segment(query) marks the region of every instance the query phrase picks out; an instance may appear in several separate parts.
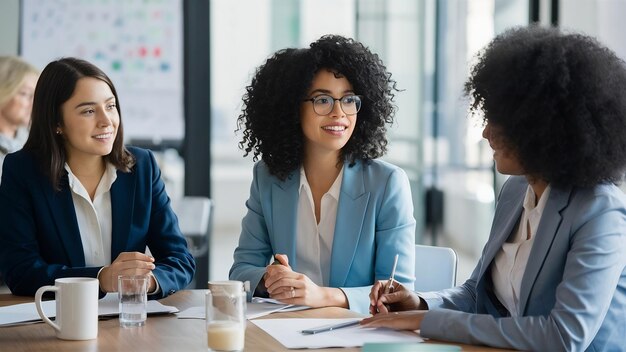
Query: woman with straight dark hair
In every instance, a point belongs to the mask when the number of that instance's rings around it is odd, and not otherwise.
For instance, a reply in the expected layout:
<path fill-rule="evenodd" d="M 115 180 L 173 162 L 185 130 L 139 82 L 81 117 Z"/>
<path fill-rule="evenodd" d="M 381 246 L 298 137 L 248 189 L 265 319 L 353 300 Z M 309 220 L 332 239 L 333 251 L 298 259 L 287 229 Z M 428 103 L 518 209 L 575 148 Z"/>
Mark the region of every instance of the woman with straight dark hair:
<path fill-rule="evenodd" d="M 193 277 L 195 266 L 170 205 L 156 161 L 150 151 L 124 146 L 120 104 L 114 85 L 103 71 L 86 61 L 73 58 L 65 58 L 49 63 L 39 78 L 34 96 L 31 133 L 22 151 L 7 156 L 0 191 L 0 268 L 12 293 L 20 295 L 33 295 L 40 286 L 53 284 L 56 278 L 75 276 L 98 278 L 102 292 L 116 292 L 118 275 L 150 275 L 149 298 L 161 298 L 187 286 Z M 144 254 L 147 246 L 154 257 Z"/>

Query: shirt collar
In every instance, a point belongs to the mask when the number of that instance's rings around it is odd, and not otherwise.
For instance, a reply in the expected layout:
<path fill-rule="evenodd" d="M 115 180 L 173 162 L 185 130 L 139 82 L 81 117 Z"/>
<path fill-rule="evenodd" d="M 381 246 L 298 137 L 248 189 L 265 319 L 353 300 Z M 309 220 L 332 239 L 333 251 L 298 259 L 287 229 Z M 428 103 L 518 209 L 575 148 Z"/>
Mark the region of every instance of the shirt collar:
<path fill-rule="evenodd" d="M 105 171 L 99 183 L 95 193 L 94 199 L 100 195 L 110 190 L 117 177 L 117 170 L 113 164 L 107 162 L 106 164 Z M 89 199 L 89 195 L 88 195 L 86 190 L 75 175 L 72 172 L 69 166 L 66 161 L 64 168 L 68 173 L 68 177 L 69 185 L 72 191 L 77 194 L 80 195 L 86 199 Z"/>
<path fill-rule="evenodd" d="M 334 182 L 326 193 L 338 201 L 340 193 L 343 176 L 345 165 L 341 168 L 340 172 Z M 299 190 L 302 191 L 303 187 L 310 190 L 310 184 L 309 186 L 305 171 L 302 165 L 300 168 L 300 181 Z"/>
<path fill-rule="evenodd" d="M 542 194 L 536 206 L 535 205 L 536 197 L 534 191 L 530 185 L 529 185 L 525 196 L 523 206 L 525 211 L 529 212 L 534 211 L 540 213 L 542 213 L 545 206 L 549 197 L 550 190 L 552 186 L 548 185 Z"/>

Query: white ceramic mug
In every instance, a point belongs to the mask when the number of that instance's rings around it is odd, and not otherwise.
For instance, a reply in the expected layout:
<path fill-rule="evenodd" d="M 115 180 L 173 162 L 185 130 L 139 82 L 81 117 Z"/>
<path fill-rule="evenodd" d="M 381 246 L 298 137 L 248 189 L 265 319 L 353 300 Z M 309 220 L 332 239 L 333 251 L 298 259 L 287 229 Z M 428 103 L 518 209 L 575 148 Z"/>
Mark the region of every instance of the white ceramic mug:
<path fill-rule="evenodd" d="M 56 336 L 61 339 L 70 340 L 88 340 L 97 338 L 98 330 L 98 293 L 99 283 L 97 279 L 93 278 L 77 278 L 65 278 L 55 279 L 55 286 L 45 286 L 41 287 L 36 291 L 35 298 L 35 303 L 38 313 L 42 319 L 56 330 Z M 56 316 L 55 321 L 51 321 L 42 310 L 41 303 L 42 295 L 48 291 L 55 292 L 56 302 Z"/>

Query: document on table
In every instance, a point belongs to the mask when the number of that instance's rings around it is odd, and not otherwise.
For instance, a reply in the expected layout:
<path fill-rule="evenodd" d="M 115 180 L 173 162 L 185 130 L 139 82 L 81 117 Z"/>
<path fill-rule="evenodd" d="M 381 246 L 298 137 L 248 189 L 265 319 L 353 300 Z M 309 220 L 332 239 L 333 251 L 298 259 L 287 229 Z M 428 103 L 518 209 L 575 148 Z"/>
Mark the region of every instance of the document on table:
<path fill-rule="evenodd" d="M 308 309 L 311 307 L 304 306 L 284 304 L 274 300 L 264 299 L 256 299 L 256 296 L 252 302 L 248 302 L 246 308 L 246 319 L 250 320 L 276 312 L 284 312 Z M 195 306 L 187 309 L 176 314 L 179 319 L 205 319 L 205 306 Z"/>
<path fill-rule="evenodd" d="M 399 331 L 382 328 L 364 328 L 359 325 L 348 327 L 321 333 L 308 335 L 302 334 L 302 330 L 315 328 L 321 326 L 359 320 L 354 318 L 338 319 L 311 319 L 292 318 L 288 319 L 263 319 L 250 321 L 277 340 L 287 348 L 291 349 L 310 348 L 355 347 L 363 346 L 366 343 L 377 342 L 375 343 L 392 342 L 419 343 L 424 341 L 417 333 L 404 331 Z"/>
<path fill-rule="evenodd" d="M 40 322 L 41 320 L 38 314 L 34 303 L 23 303 L 4 307 L 0 307 L 0 327 L 26 323 Z M 98 312 L 99 316 L 113 316 L 119 314 L 118 293 L 108 293 L 106 296 L 98 301 Z M 168 306 L 164 305 L 159 302 L 151 299 L 147 304 L 147 313 L 151 314 L 174 313 L 179 311 L 176 307 Z M 42 308 L 48 317 L 52 318 L 56 316 L 56 300 L 42 301 Z"/>

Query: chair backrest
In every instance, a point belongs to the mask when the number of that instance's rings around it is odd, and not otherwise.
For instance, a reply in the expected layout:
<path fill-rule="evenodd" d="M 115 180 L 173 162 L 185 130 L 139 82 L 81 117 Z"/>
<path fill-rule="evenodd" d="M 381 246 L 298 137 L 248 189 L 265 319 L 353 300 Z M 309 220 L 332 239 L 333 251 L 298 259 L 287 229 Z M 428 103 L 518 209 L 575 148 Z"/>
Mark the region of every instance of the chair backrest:
<path fill-rule="evenodd" d="M 179 226 L 182 233 L 186 237 L 191 254 L 195 257 L 204 254 L 208 249 L 208 245 L 211 234 L 211 213 L 212 203 L 210 199 L 206 197 L 192 196 L 186 196 L 179 199 L 171 199 L 171 206 L 178 218 Z"/>
<path fill-rule="evenodd" d="M 188 287 L 198 289 L 206 289 L 209 278 L 209 247 L 211 242 L 212 230 L 212 212 L 213 202 L 208 197 L 188 196 L 171 200 L 171 204 L 173 211 L 177 214 L 180 229 L 187 241 L 188 248 L 196 263 L 196 271 L 193 279 Z"/>
<path fill-rule="evenodd" d="M 436 291 L 453 287 L 456 285 L 457 262 L 457 257 L 456 253 L 453 249 L 446 247 L 440 247 L 424 245 L 415 245 L 415 271 L 416 279 L 414 289 L 419 292 Z"/>

